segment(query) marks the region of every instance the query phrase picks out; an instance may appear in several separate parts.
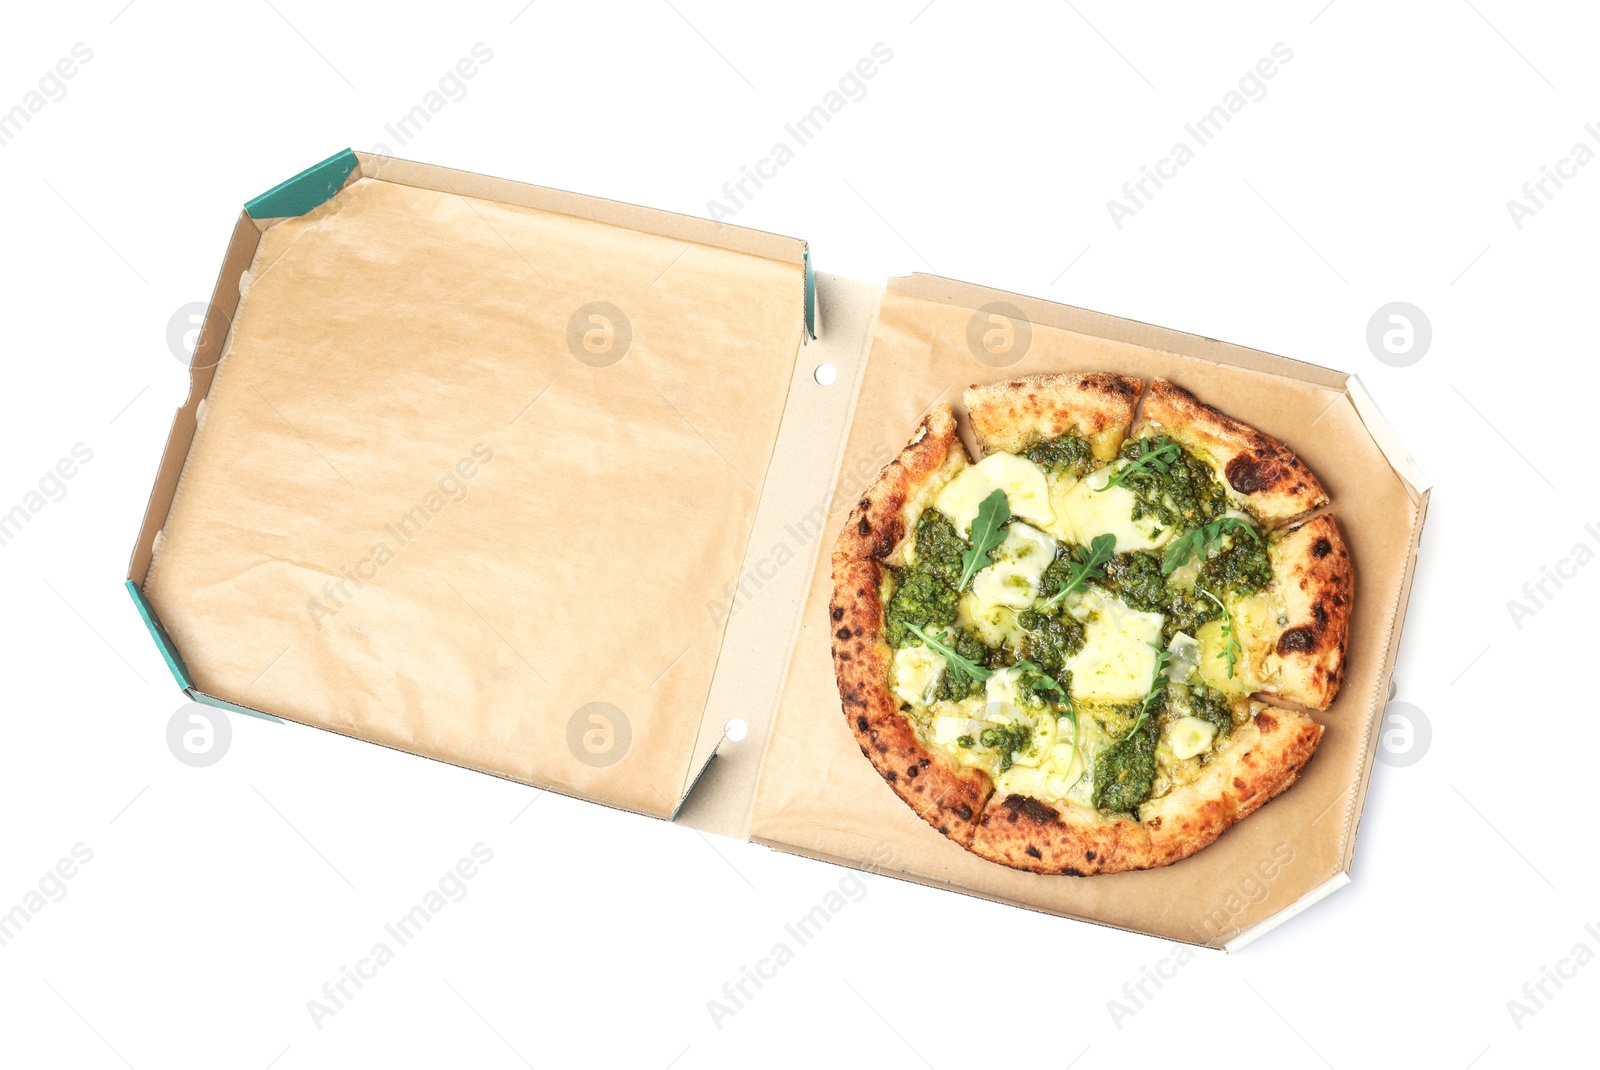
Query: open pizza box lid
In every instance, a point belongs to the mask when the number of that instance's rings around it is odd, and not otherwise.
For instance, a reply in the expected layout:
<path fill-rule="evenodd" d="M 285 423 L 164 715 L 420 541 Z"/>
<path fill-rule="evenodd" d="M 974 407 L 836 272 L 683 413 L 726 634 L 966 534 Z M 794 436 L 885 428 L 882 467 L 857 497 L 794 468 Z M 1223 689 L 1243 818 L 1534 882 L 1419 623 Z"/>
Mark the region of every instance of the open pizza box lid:
<path fill-rule="evenodd" d="M 1198 337 L 923 275 L 879 285 L 811 274 L 805 243 L 722 224 L 368 154 L 343 152 L 250 202 L 234 230 L 129 569 L 128 588 L 182 688 L 198 702 L 303 723 L 611 806 L 964 893 L 1197 944 L 1235 947 L 1346 881 L 1428 497 L 1425 484 L 1354 377 Z M 1296 448 L 1326 485 L 1358 571 L 1347 677 L 1320 749 L 1296 786 L 1194 857 L 1162 870 L 1080 879 L 1019 873 L 972 856 L 920 822 L 860 755 L 841 714 L 828 648 L 829 555 L 839 523 L 928 407 L 976 383 L 1059 369 L 1163 375 Z"/>

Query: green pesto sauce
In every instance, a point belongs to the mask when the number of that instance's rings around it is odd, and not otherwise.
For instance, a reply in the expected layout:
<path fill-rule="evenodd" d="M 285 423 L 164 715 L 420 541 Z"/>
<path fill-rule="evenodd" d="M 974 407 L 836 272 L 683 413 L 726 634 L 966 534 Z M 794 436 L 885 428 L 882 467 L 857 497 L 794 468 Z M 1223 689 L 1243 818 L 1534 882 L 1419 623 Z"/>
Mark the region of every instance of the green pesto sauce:
<path fill-rule="evenodd" d="M 1215 604 L 1197 592 L 1169 582 L 1162 573 L 1160 552 L 1132 551 L 1114 556 L 1105 566 L 1103 577 L 1089 581 L 1138 611 L 1163 614 L 1163 633 L 1168 640 L 1179 631 L 1194 635 L 1201 625 L 1222 615 Z M 1229 590 L 1241 598 L 1264 588 L 1271 579 L 1271 567 L 1263 544 L 1241 538 L 1235 545 L 1204 564 L 1197 580 L 1198 586 L 1217 595 Z M 1058 589 L 1067 579 L 1066 564 L 1058 560 L 1045 571 L 1044 590 Z M 1059 566 L 1055 575 L 1050 570 Z"/>
<path fill-rule="evenodd" d="M 1025 671 L 1020 685 L 1025 695 L 1052 710 L 1057 719 L 1070 715 L 1065 707 L 1066 696 L 1071 694 L 1071 671 L 1064 671 L 1047 676 Z"/>
<path fill-rule="evenodd" d="M 1272 580 L 1272 568 L 1264 536 L 1253 539 L 1241 534 L 1231 534 L 1223 540 L 1229 544 L 1203 564 L 1196 584 L 1217 594 L 1225 589 L 1239 597 L 1247 597 L 1265 588 Z"/>
<path fill-rule="evenodd" d="M 1198 717 L 1216 727 L 1218 740 L 1228 737 L 1234 727 L 1233 704 L 1224 694 L 1192 678 L 1189 682 L 1169 685 L 1159 725 L 1163 731 L 1170 722 L 1189 716 Z"/>
<path fill-rule="evenodd" d="M 1039 597 L 1047 599 L 1070 582 L 1072 562 L 1070 556 L 1073 547 L 1063 540 L 1058 545 L 1055 557 L 1042 573 L 1040 586 Z"/>
<path fill-rule="evenodd" d="M 1198 717 L 1211 723 L 1217 729 L 1217 738 L 1221 739 L 1229 735 L 1234 727 L 1232 704 L 1219 692 L 1202 684 L 1190 683 L 1182 703 L 1188 707 L 1186 714 Z"/>
<path fill-rule="evenodd" d="M 1004 773 L 1013 766 L 1012 755 L 1015 750 L 1027 753 L 1033 742 L 1033 730 L 1028 724 L 1018 722 L 1001 726 L 986 728 L 979 734 L 978 741 L 983 747 L 997 749 L 1000 757 L 999 772 Z"/>
<path fill-rule="evenodd" d="M 1223 615 L 1214 602 L 1198 593 L 1203 590 L 1226 600 L 1229 595 L 1238 598 L 1248 597 L 1267 587 L 1272 579 L 1272 569 L 1265 536 L 1254 539 L 1239 534 L 1225 537 L 1225 546 L 1201 566 L 1193 591 L 1167 585 L 1164 632 L 1168 638 L 1180 631 L 1195 635 L 1200 626 Z"/>
<path fill-rule="evenodd" d="M 1059 677 L 1067 660 L 1082 650 L 1086 639 L 1085 625 L 1058 611 L 1053 615 L 1030 609 L 1022 612 L 1017 616 L 1018 624 L 1028 633 L 1021 639 L 1019 654 L 1021 658 L 1035 662 L 1051 677 Z"/>
<path fill-rule="evenodd" d="M 921 642 L 905 625 L 914 624 L 925 629 L 952 624 L 956 618 L 959 593 L 957 586 L 962 570 L 962 554 L 968 546 L 957 534 L 949 519 L 936 509 L 927 508 L 919 519 L 914 533 L 915 564 L 896 572 L 896 588 L 885 610 L 887 644 L 896 648 Z"/>
<path fill-rule="evenodd" d="M 935 700 L 959 701 L 984 690 L 984 684 L 948 666 L 940 674 L 935 691 Z M 950 645 L 962 656 L 981 665 L 993 654 L 979 636 L 963 628 Z"/>
<path fill-rule="evenodd" d="M 1162 561 L 1160 554 L 1148 551 L 1134 551 L 1114 556 L 1106 565 L 1104 579 L 1097 583 L 1138 611 L 1166 613 L 1169 594 L 1161 569 Z"/>
<path fill-rule="evenodd" d="M 1168 640 L 1179 632 L 1183 632 L 1195 637 L 1200 626 L 1221 616 L 1221 612 L 1215 604 L 1199 594 L 1169 587 L 1163 625 L 1163 631 Z"/>
<path fill-rule="evenodd" d="M 1080 477 L 1086 474 L 1092 468 L 1094 460 L 1090 444 L 1084 439 L 1071 434 L 1066 434 L 1056 438 L 1043 440 L 1029 447 L 1024 454 L 1027 459 L 1047 470 Z"/>
<path fill-rule="evenodd" d="M 1105 577 L 1091 581 L 1139 611 L 1164 614 L 1163 633 L 1169 639 L 1180 631 L 1194 636 L 1200 626 L 1221 616 L 1221 610 L 1198 590 L 1208 591 L 1220 597 L 1247 598 L 1268 586 L 1272 579 L 1272 568 L 1265 538 L 1251 539 L 1243 534 L 1225 537 L 1222 549 L 1203 563 L 1196 579 L 1196 590 L 1170 583 L 1162 573 L 1160 552 L 1134 551 L 1117 555 L 1105 566 Z M 1054 578 L 1047 568 L 1045 590 L 1051 589 L 1050 582 L 1065 583 L 1067 575 L 1064 564 Z"/>
<path fill-rule="evenodd" d="M 1120 740 L 1101 750 L 1095 759 L 1093 805 L 1105 811 L 1132 813 L 1150 797 L 1156 777 L 1157 765 L 1155 756 L 1157 729 L 1156 719 L 1153 715 L 1132 736 Z"/>
<path fill-rule="evenodd" d="M 1154 518 L 1164 526 L 1186 531 L 1222 516 L 1227 507 L 1225 492 L 1210 467 L 1180 447 L 1177 459 L 1169 463 L 1164 473 L 1149 465 L 1127 475 L 1121 482 L 1138 499 L 1132 511 L 1133 519 Z M 1122 447 L 1121 456 L 1131 462 L 1140 456 L 1139 439 L 1129 439 Z"/>

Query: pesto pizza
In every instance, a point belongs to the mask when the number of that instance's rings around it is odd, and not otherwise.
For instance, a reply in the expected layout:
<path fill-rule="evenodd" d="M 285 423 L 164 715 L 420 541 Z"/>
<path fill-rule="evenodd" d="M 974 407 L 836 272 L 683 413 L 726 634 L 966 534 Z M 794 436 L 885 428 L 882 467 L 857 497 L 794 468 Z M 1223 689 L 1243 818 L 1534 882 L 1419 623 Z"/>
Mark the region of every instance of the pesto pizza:
<path fill-rule="evenodd" d="M 831 644 L 843 710 L 861 749 L 892 789 L 935 829 L 982 858 L 1034 872 L 1085 875 L 1156 867 L 1187 857 L 1292 784 L 1320 741 L 1324 728 L 1303 710 L 1329 708 L 1342 679 L 1354 587 L 1352 563 L 1318 479 L 1284 444 L 1218 411 L 1169 381 L 1091 373 L 1030 376 L 966 390 L 963 403 L 980 458 L 970 457 L 950 406 L 935 406 L 853 509 L 832 555 Z"/>

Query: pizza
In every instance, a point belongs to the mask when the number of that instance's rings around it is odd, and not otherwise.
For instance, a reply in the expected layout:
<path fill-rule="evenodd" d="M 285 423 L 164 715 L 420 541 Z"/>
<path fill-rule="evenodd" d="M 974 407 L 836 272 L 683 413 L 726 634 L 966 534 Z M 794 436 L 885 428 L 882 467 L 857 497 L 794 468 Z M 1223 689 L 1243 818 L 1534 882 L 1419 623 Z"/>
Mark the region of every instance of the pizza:
<path fill-rule="evenodd" d="M 1295 782 L 1324 733 L 1308 710 L 1327 710 L 1340 689 L 1354 594 L 1352 561 L 1316 475 L 1283 443 L 1217 410 L 1173 382 L 1102 373 L 1032 375 L 968 389 L 962 400 L 978 456 L 969 455 L 950 405 L 935 405 L 853 508 L 832 556 L 832 653 L 843 711 L 862 751 L 892 789 L 937 831 L 986 860 L 1040 873 L 1084 876 L 1166 865 L 1193 854 Z"/>

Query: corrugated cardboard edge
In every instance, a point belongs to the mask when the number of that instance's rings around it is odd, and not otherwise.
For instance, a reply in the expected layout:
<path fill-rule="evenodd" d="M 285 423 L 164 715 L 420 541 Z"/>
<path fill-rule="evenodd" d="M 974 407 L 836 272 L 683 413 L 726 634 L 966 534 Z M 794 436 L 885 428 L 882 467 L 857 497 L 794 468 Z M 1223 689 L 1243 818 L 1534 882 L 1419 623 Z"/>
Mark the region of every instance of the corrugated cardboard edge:
<path fill-rule="evenodd" d="M 357 175 L 393 183 L 483 199 L 602 222 L 633 231 L 701 244 L 790 263 L 804 265 L 806 243 L 802 240 L 672 212 L 408 160 L 357 152 L 360 167 Z"/>
<path fill-rule="evenodd" d="M 262 233 L 246 212 L 239 213 L 196 342 L 190 366 L 190 387 L 188 397 L 175 414 L 125 578 L 142 589 L 158 535 L 165 523 L 197 428 L 199 410 L 210 388 L 239 303 L 241 278 L 251 264 Z"/>
<path fill-rule="evenodd" d="M 1032 904 L 1016 899 L 975 891 L 959 885 L 877 863 L 869 865 L 856 860 L 819 851 L 787 845 L 757 837 L 751 841 L 782 852 L 859 871 L 864 871 L 921 886 L 960 894 L 1068 922 L 1096 925 L 1102 928 L 1144 936 L 1151 935 L 1134 928 L 1117 925 L 1104 920 L 1076 914 L 1044 910 Z M 1193 944 L 1189 946 L 1218 950 L 1203 944 Z M 1155 937 L 1172 943 L 1166 937 Z"/>
<path fill-rule="evenodd" d="M 802 266 L 802 343 L 815 327 L 814 280 L 807 244 L 802 240 L 651 208 L 374 154 L 343 150 L 248 202 L 262 217 L 254 217 L 248 208 L 237 217 L 190 362 L 190 393 L 175 415 L 129 562 L 126 584 L 152 637 L 181 687 L 194 701 L 271 720 L 285 720 L 264 712 L 226 702 L 195 690 L 179 653 L 142 593 L 156 543 L 171 508 L 217 366 L 225 349 L 240 299 L 240 281 L 252 263 L 262 232 L 292 216 L 276 212 L 303 214 L 357 179 L 368 178 L 531 208 Z M 703 710 L 698 739 L 716 740 L 703 755 L 699 746 L 685 771 L 683 787 L 669 814 L 646 814 L 653 817 L 674 816 L 704 773 L 723 736 L 721 723 Z M 479 769 L 475 770 L 547 790 L 546 786 Z M 612 801 L 575 795 L 623 810 Z"/>
<path fill-rule="evenodd" d="M 1399 591 L 1389 616 L 1389 635 L 1384 663 L 1376 681 L 1373 699 L 1374 714 L 1364 729 L 1362 743 L 1365 759 L 1355 792 L 1345 807 L 1345 835 L 1340 874 L 1347 878 L 1353 861 L 1357 834 L 1377 753 L 1376 741 L 1372 738 L 1381 726 L 1384 709 L 1395 693 L 1393 674 L 1398 655 L 1415 576 L 1421 538 L 1431 497 L 1431 486 L 1397 436 L 1358 377 L 1352 373 L 1346 377 L 1345 391 L 1366 428 L 1417 507 L 1407 547 L 1407 559 Z M 1329 888 L 1324 895 L 1344 885 L 1340 883 Z M 1254 928 L 1276 921 L 1276 915 Z M 1302 908 L 1297 904 L 1287 909 L 1296 912 Z"/>
<path fill-rule="evenodd" d="M 191 686 L 184 689 L 190 699 L 198 703 L 264 720 L 275 723 L 284 723 L 283 719 L 252 708 L 229 702 L 206 694 Z"/>
<path fill-rule="evenodd" d="M 1387 620 L 1386 656 L 1370 700 L 1372 711 L 1362 729 L 1360 745 L 1365 759 L 1343 809 L 1340 859 L 1322 884 L 1277 914 L 1228 939 L 1183 942 L 1212 949 L 1240 947 L 1266 931 L 1347 884 L 1360 819 L 1376 754 L 1374 739 L 1392 683 L 1430 492 L 1429 485 L 1357 376 L 1251 348 L 1097 312 L 973 284 L 920 273 L 888 280 L 886 290 L 962 308 L 977 308 L 998 298 L 1016 306 L 1033 322 L 1076 333 L 1106 338 L 1188 359 L 1241 368 L 1337 391 L 1347 397 L 1417 509 L 1410 536 L 1402 584 Z M 1068 914 L 1060 915 L 951 881 L 879 869 L 909 881 L 1057 916 L 1118 928 L 1101 920 Z M 755 836 L 753 840 L 777 850 L 862 869 L 862 863 Z M 858 388 L 871 342 L 871 324 L 861 346 L 863 367 L 856 372 Z M 753 791 L 746 803 L 744 829 L 748 830 L 755 797 Z M 804 606 L 798 608 L 789 635 L 792 648 Z M 856 401 L 853 397 L 845 433 L 853 422 Z M 842 455 L 835 462 L 835 481 Z"/>
<path fill-rule="evenodd" d="M 1341 888 L 1351 883 L 1351 879 L 1347 871 L 1341 871 L 1317 888 L 1307 893 L 1294 903 L 1274 915 L 1237 935 L 1223 945 L 1223 950 L 1232 953 L 1240 950 Z"/>
<path fill-rule="evenodd" d="M 1419 497 L 1431 489 L 1431 483 L 1403 445 L 1364 384 L 1356 374 L 1351 373 L 1346 382 L 1346 388 L 1359 415 L 1391 465 L 1414 496 Z"/>
<path fill-rule="evenodd" d="M 888 290 L 962 308 L 975 308 L 1000 298 L 1017 306 L 1031 321 L 1069 331 L 1113 340 L 1190 359 L 1196 359 L 1310 383 L 1330 389 L 1343 389 L 1349 375 L 1321 366 L 1222 341 L 1094 311 L 960 281 L 920 273 L 888 280 Z"/>

